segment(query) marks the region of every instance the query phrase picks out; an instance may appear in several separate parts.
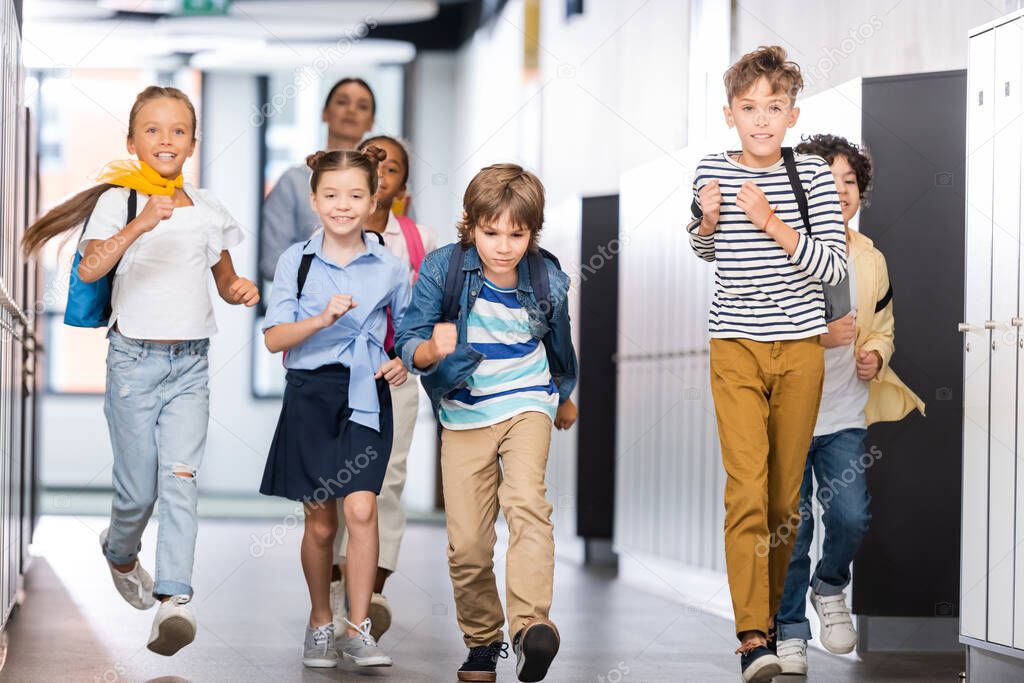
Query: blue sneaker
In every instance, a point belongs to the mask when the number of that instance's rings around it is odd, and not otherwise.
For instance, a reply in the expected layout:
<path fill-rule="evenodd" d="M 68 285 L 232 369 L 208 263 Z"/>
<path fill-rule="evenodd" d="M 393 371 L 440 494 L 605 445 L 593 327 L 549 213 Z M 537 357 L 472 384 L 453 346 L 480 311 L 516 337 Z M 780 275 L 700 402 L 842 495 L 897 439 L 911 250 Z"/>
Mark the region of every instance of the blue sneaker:
<path fill-rule="evenodd" d="M 760 646 L 741 654 L 741 671 L 743 683 L 769 683 L 776 676 L 781 674 L 781 665 L 778 657 L 768 646 Z"/>

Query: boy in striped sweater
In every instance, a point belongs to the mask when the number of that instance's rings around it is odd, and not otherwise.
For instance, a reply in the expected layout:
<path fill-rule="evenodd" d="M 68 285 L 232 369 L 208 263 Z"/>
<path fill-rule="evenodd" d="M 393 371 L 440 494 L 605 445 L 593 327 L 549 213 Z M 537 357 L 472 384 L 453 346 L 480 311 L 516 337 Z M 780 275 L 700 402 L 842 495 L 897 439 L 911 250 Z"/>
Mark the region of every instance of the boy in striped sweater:
<path fill-rule="evenodd" d="M 497 660 L 508 655 L 502 632 L 504 618 L 493 571 L 496 520 L 500 504 L 510 530 L 506 572 L 508 621 L 519 681 L 542 681 L 558 649 L 559 633 L 548 617 L 551 603 L 554 563 L 552 508 L 546 497 L 545 476 L 552 426 L 567 430 L 576 420 L 576 409 L 570 397 L 576 382 L 576 356 L 572 345 L 568 309 L 569 278 L 537 243 L 543 221 L 544 189 L 537 176 L 514 164 L 497 164 L 481 170 L 470 183 L 464 196 L 464 216 L 458 227 L 460 242 L 442 247 L 424 258 L 408 313 L 397 333 L 396 350 L 408 368 L 421 375 L 441 426 L 441 464 L 449 543 L 448 556 L 458 620 L 469 655 L 457 674 L 460 681 L 495 681 Z"/>
<path fill-rule="evenodd" d="M 826 331 L 823 283 L 838 285 L 846 276 L 844 223 L 830 166 L 821 157 L 797 154 L 794 160 L 798 178 L 806 193 L 810 225 L 804 225 L 796 195 L 784 162 L 782 145 L 786 130 L 797 123 L 796 95 L 804 87 L 798 64 L 789 61 L 781 46 L 762 47 L 742 57 L 724 76 L 729 104 L 723 108 L 727 124 L 738 129 L 742 150 L 708 155 L 699 162 L 694 181 L 695 202 L 700 210 L 688 227 L 692 248 L 703 259 L 716 262 L 715 288 L 710 313 L 710 379 L 727 482 L 725 492 L 725 551 L 744 682 L 768 682 L 781 671 L 774 647 L 773 618 L 778 611 L 797 525 L 800 486 L 820 400 L 823 376 L 823 349 L 817 338 Z"/>

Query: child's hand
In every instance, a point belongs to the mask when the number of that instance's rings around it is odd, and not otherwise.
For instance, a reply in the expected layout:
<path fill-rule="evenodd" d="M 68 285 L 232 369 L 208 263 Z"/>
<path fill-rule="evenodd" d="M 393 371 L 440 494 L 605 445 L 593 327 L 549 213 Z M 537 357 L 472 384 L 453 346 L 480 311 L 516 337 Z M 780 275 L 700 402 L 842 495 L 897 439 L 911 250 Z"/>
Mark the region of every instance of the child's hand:
<path fill-rule="evenodd" d="M 861 351 L 858 355 L 856 361 L 857 376 L 861 380 L 866 381 L 870 381 L 874 379 L 880 371 L 881 363 L 881 359 L 880 354 L 876 351 Z"/>
<path fill-rule="evenodd" d="M 319 316 L 322 327 L 326 328 L 332 325 L 347 312 L 359 305 L 353 300 L 351 295 L 341 294 L 334 294 L 325 309 Z"/>
<path fill-rule="evenodd" d="M 228 291 L 227 301 L 232 304 L 243 304 L 249 307 L 254 306 L 260 299 L 258 288 L 254 282 L 245 278 L 237 277 L 231 285 Z"/>
<path fill-rule="evenodd" d="M 764 229 L 771 210 L 767 197 L 758 185 L 752 181 L 745 181 L 736 197 L 736 203 L 745 213 L 753 225 L 759 229 Z"/>
<path fill-rule="evenodd" d="M 174 201 L 171 197 L 162 195 L 151 195 L 145 206 L 136 219 L 137 224 L 141 228 L 143 232 L 148 232 L 155 228 L 160 222 L 171 217 L 174 209 Z"/>
<path fill-rule="evenodd" d="M 455 324 L 451 323 L 436 323 L 430 341 L 432 354 L 438 361 L 454 352 L 457 342 L 457 329 Z"/>
<path fill-rule="evenodd" d="M 720 213 L 722 202 L 722 195 L 718 179 L 712 179 L 698 191 L 699 203 L 703 215 L 702 222 L 702 226 L 706 232 L 713 232 L 717 227 L 720 217 Z"/>
<path fill-rule="evenodd" d="M 855 314 L 852 310 L 851 312 L 839 319 L 828 323 L 829 332 L 820 336 L 819 343 L 826 348 L 832 348 L 852 344 L 856 337 Z"/>
<path fill-rule="evenodd" d="M 400 358 L 394 358 L 383 364 L 374 376 L 376 380 L 382 377 L 392 386 L 396 387 L 404 384 L 407 379 L 408 372 Z"/>
<path fill-rule="evenodd" d="M 555 418 L 554 425 L 558 430 L 566 430 L 573 426 L 577 418 L 578 412 L 576 407 L 572 400 L 568 399 L 558 407 Z"/>

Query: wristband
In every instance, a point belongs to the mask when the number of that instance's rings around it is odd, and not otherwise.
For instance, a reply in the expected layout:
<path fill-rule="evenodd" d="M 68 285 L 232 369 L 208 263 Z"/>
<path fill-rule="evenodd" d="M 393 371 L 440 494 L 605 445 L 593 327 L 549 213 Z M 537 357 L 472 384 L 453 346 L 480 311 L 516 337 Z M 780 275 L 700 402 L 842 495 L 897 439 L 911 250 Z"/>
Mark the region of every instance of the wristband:
<path fill-rule="evenodd" d="M 761 231 L 766 232 L 768 226 L 778 207 L 776 205 L 775 207 L 771 207 L 770 211 L 763 226 L 761 227 Z"/>

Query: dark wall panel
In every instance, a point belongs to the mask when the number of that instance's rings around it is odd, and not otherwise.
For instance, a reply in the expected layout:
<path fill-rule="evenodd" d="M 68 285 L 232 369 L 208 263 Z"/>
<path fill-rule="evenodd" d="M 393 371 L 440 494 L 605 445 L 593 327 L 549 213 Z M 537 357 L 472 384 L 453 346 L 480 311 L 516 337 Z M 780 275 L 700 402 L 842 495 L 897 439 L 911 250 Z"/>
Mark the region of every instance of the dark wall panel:
<path fill-rule="evenodd" d="M 873 517 L 870 531 L 854 563 L 854 612 L 874 616 L 953 616 L 958 614 L 963 376 L 961 339 L 955 328 L 963 315 L 966 111 L 966 71 L 955 71 L 864 80 L 863 90 L 863 138 L 872 156 L 875 173 L 874 187 L 861 219 L 861 229 L 886 256 L 893 286 L 896 323 L 896 351 L 891 367 L 927 403 L 927 419 L 914 412 L 901 422 L 872 425 L 865 445 L 881 454 L 868 471 Z"/>

